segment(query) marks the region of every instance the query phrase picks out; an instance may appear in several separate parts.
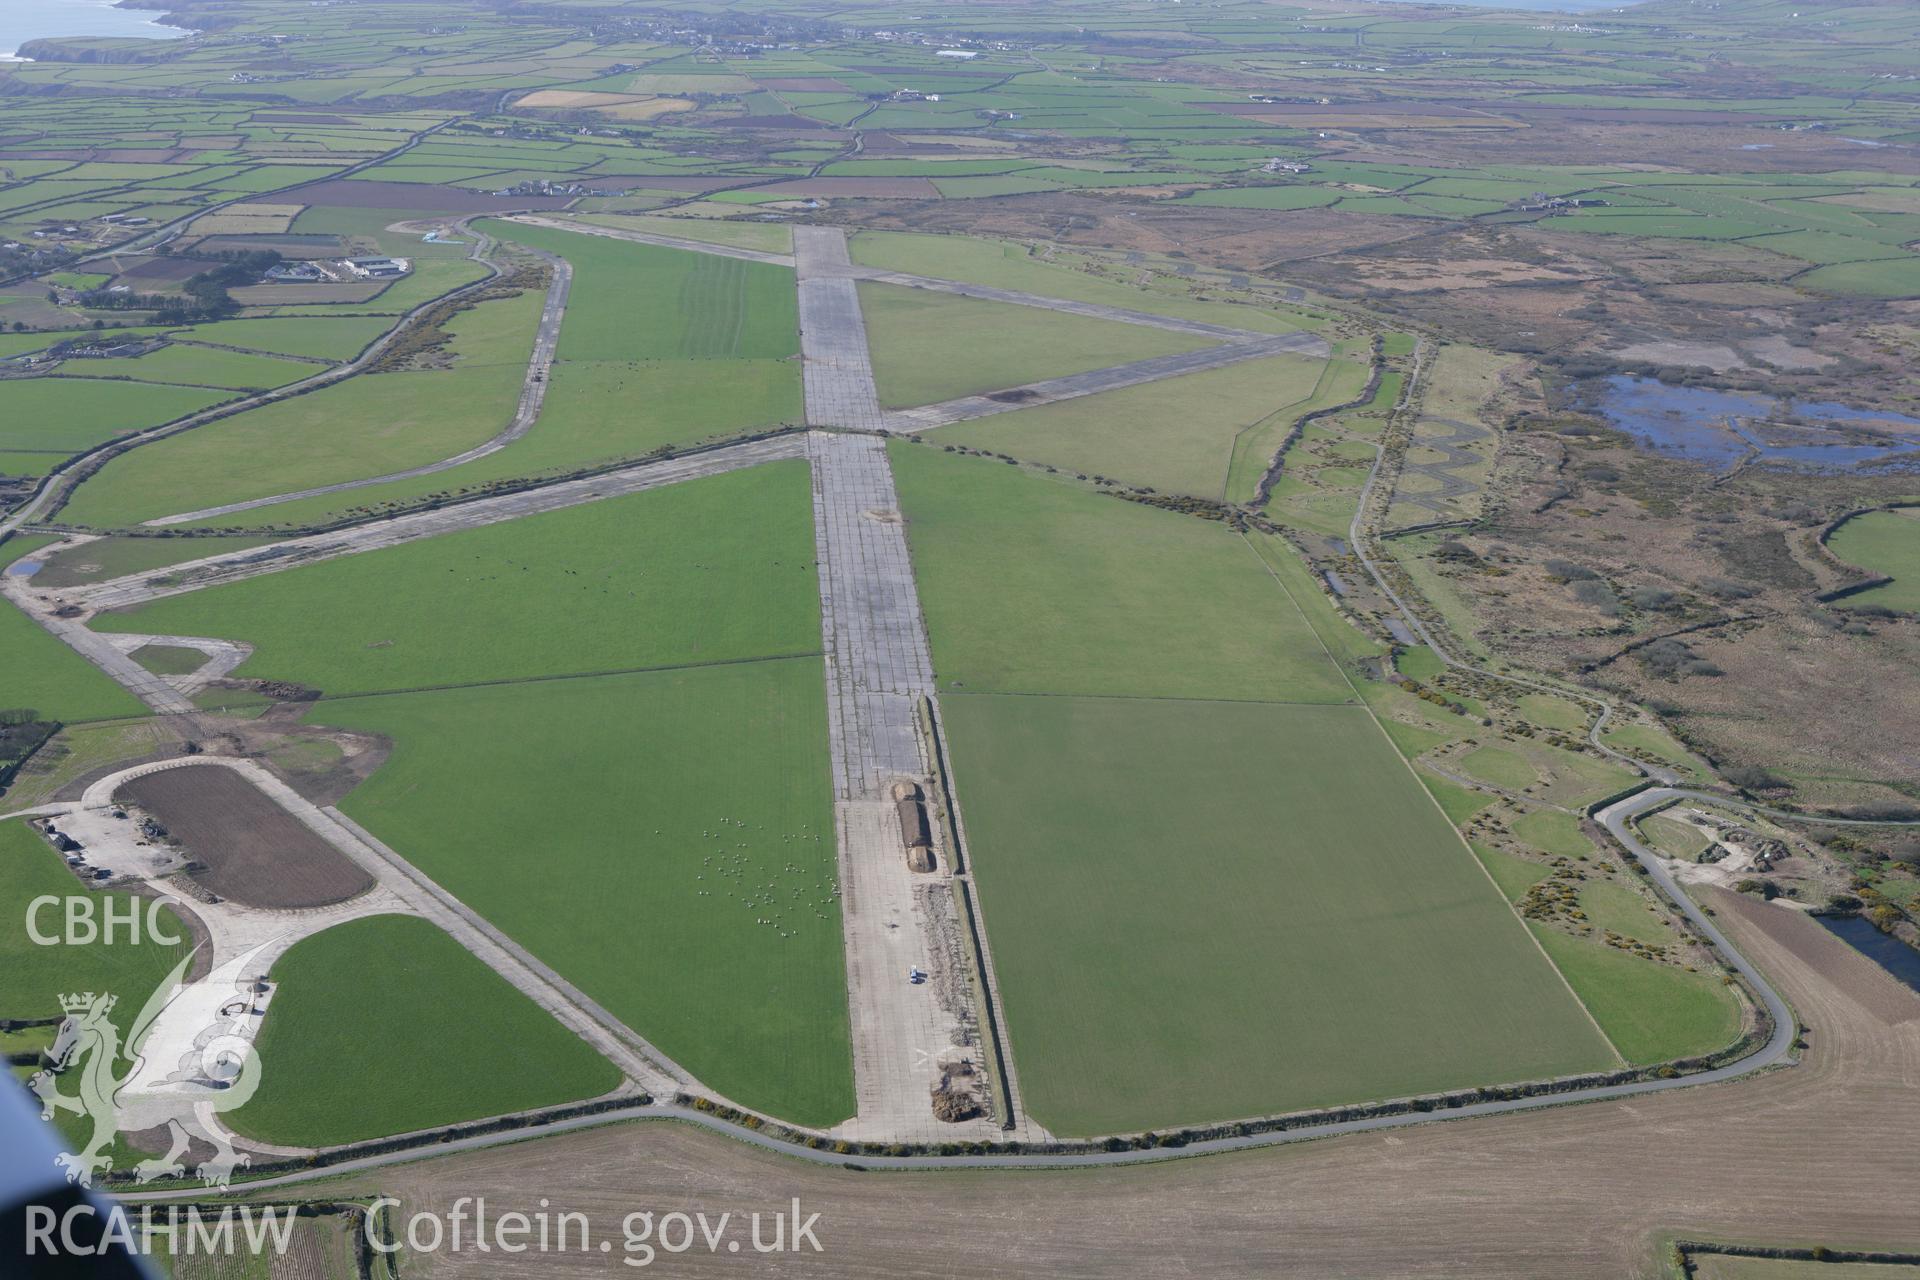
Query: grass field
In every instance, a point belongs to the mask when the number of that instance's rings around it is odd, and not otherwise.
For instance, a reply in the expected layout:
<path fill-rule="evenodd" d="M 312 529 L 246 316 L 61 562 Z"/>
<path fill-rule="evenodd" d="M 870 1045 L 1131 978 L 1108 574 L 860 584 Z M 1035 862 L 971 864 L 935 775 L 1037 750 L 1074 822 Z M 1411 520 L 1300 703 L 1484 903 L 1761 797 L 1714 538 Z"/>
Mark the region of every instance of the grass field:
<path fill-rule="evenodd" d="M 1537 693 L 1524 695 L 1517 700 L 1518 709 L 1529 722 L 1547 728 L 1565 730 L 1585 729 L 1589 718 L 1585 709 L 1572 701 L 1550 695 Z"/>
<path fill-rule="evenodd" d="M 1531 886 L 1547 878 L 1552 871 L 1546 866 L 1477 843 L 1472 846 L 1475 853 L 1502 893 L 1511 901 L 1518 901 Z"/>
<path fill-rule="evenodd" d="M 261 1088 L 231 1119 L 238 1132 L 270 1142 L 306 1146 L 334 1145 L 597 1096 L 620 1084 L 619 1070 L 431 923 L 414 917 L 379 916 L 342 923 L 295 944 L 272 968 L 277 991 L 259 1037 Z"/>
<path fill-rule="evenodd" d="M 1690 860 L 1713 846 L 1714 840 L 1692 824 L 1657 814 L 1640 819 L 1641 831 L 1657 849 L 1668 856 Z"/>
<path fill-rule="evenodd" d="M 9 602 L 0 600 L 0 653 L 5 655 L 4 674 L 0 676 L 0 704 L 9 709 L 32 708 L 43 718 L 64 721 L 94 720 L 146 714 L 146 706 Z"/>
<path fill-rule="evenodd" d="M 159 644 L 147 644 L 129 654 L 137 663 L 150 672 L 161 675 L 179 675 L 191 673 L 207 663 L 207 654 L 199 650 L 188 647 Z"/>
<path fill-rule="evenodd" d="M 761 263 L 490 220 L 483 224 L 491 234 L 561 255 L 573 264 L 575 274 L 558 352 L 560 359 L 574 361 L 622 361 L 660 359 L 786 359 L 798 350 L 797 298 L 791 269 Z"/>
<path fill-rule="evenodd" d="M 93 898 L 97 920 L 109 901 L 124 908 L 133 895 L 88 889 L 64 867 L 60 855 L 23 820 L 0 821 L 0 909 L 7 923 L 0 933 L 0 1017 L 25 1019 L 60 1016 L 59 995 L 79 991 L 111 992 L 121 997 L 111 1017 L 123 1029 L 130 1025 L 157 984 L 188 951 L 188 945 L 170 946 L 153 943 L 143 931 L 140 942 L 129 942 L 123 934 L 113 943 L 36 945 L 27 932 L 28 909 L 34 898 L 47 895 L 63 899 L 71 895 Z M 41 910 L 36 924 L 43 934 L 62 933 L 61 907 Z M 169 909 L 163 909 L 162 928 L 185 934 Z"/>
<path fill-rule="evenodd" d="M 1302 328 L 1301 318 L 1248 305 L 1203 301 L 1161 291 L 1142 289 L 1080 270 L 1041 261 L 1018 243 L 962 236 L 862 230 L 850 239 L 850 255 L 856 263 L 890 270 L 1148 312 L 1256 331 L 1282 333 Z"/>
<path fill-rule="evenodd" d="M 132 719 L 65 726 L 25 761 L 9 786 L 0 795 L 0 808 L 15 811 L 46 802 L 63 786 L 104 765 L 155 753 L 161 738 L 161 722 L 146 716 Z"/>
<path fill-rule="evenodd" d="M 1533 932 L 1621 1053 L 1632 1064 L 1650 1063 L 1710 1052 L 1729 1043 L 1739 1031 L 1739 1007 L 1717 976 L 1653 962 L 1585 938 L 1577 938 L 1545 925 L 1533 925 Z"/>
<path fill-rule="evenodd" d="M 1844 523 L 1830 537 L 1828 547 L 1843 560 L 1894 579 L 1889 583 L 1846 597 L 1846 604 L 1878 605 L 1907 612 L 1920 612 L 1920 517 L 1911 509 L 1867 513 Z"/>
<path fill-rule="evenodd" d="M 512 224 L 490 224 L 499 234 L 563 254 L 576 266 L 568 309 L 540 418 L 531 432 L 497 453 L 446 472 L 214 518 L 208 523 L 226 527 L 298 527 L 510 477 L 551 474 L 750 430 L 800 422 L 803 418 L 792 271 L 785 269 Z M 448 440 L 435 456 L 457 453 L 462 441 Z M 399 468 L 361 466 L 358 477 Z M 518 381 L 497 391 L 502 398 L 517 394 Z M 470 381 L 467 394 L 487 391 Z"/>
<path fill-rule="evenodd" d="M 97 629 L 245 639 L 257 648 L 241 675 L 299 682 L 340 694 L 818 652 L 820 639 L 809 482 L 804 462 L 784 462 L 393 547 L 154 601 L 138 610 L 96 618 Z"/>
<path fill-rule="evenodd" d="M 1330 703 L 1352 700 L 1351 691 L 1257 555 L 1222 526 L 1122 501 L 1021 472 L 1000 463 L 945 454 L 930 446 L 900 443 L 890 447 L 941 687 L 977 692 L 1061 693 Z"/>
<path fill-rule="evenodd" d="M 1107 699 L 962 696 L 945 699 L 961 796 L 1024 1092 L 1034 1117 L 1063 1135 L 1137 1129 L 1601 1068 L 1612 1059 L 1606 1045 L 1363 709 Z"/>
<path fill-rule="evenodd" d="M 318 373 L 321 367 L 308 362 L 188 344 L 171 343 L 154 351 L 136 357 L 68 362 L 61 370 L 60 377 L 68 374 L 133 379 L 144 383 L 221 388 L 235 391 L 274 388 Z"/>
<path fill-rule="evenodd" d="M 352 358 L 392 325 L 390 320 L 381 317 L 345 316 L 335 317 L 315 316 L 230 320 L 197 326 L 185 334 L 195 341 L 238 347 L 269 353 L 339 360 Z"/>
<path fill-rule="evenodd" d="M 59 377 L 9 381 L 6 391 L 7 411 L 0 423 L 0 449 L 75 454 L 119 435 L 157 425 L 234 397 L 233 391 L 155 386 L 124 381 Z"/>
<path fill-rule="evenodd" d="M 612 228 L 633 230 L 773 253 L 788 254 L 792 252 L 791 228 L 783 225 L 753 222 L 721 221 L 706 218 L 611 214 L 589 214 L 580 217 L 578 221 Z"/>
<path fill-rule="evenodd" d="M 821 662 L 811 658 L 322 702 L 309 719 L 391 736 L 393 757 L 342 806 L 431 876 L 718 1091 L 804 1124 L 834 1124 L 853 1113 L 853 1100 Z"/>
<path fill-rule="evenodd" d="M 1208 339 L 1113 321 L 1089 319 L 1035 308 L 862 281 L 858 286 L 880 402 L 885 409 L 918 406 L 1212 345 Z"/>
<path fill-rule="evenodd" d="M 937 440 L 995 451 L 1079 473 L 1103 475 L 1164 491 L 1222 498 L 1238 438 L 1267 419 L 1291 419 L 1284 410 L 1311 397 L 1324 362 L 1295 356 L 1280 356 L 985 418 L 941 429 Z"/>
<path fill-rule="evenodd" d="M 1516 818 L 1511 823 L 1513 834 L 1533 847 L 1547 854 L 1572 858 L 1588 857 L 1594 849 L 1591 841 L 1582 833 L 1578 819 L 1571 814 L 1549 809 L 1535 809 Z"/>
<path fill-rule="evenodd" d="M 356 375 L 323 389 L 262 406 L 115 458 L 77 490 L 61 516 L 72 523 L 112 528 L 180 512 L 378 474 L 434 461 L 482 442 L 504 429 L 511 420 L 524 377 L 542 295 L 531 291 L 462 311 L 448 323 L 456 363 L 452 368 Z"/>
<path fill-rule="evenodd" d="M 1537 743 L 1508 740 L 1504 746 L 1480 746 L 1460 757 L 1459 768 L 1471 777 L 1490 786 L 1525 794 L 1547 803 L 1573 807 L 1601 799 L 1630 785 L 1636 776 L 1622 767 L 1600 758 Z"/>
<path fill-rule="evenodd" d="M 1664 917 L 1641 895 L 1614 879 L 1589 879 L 1581 886 L 1578 896 L 1580 909 L 1586 913 L 1588 925 L 1603 933 L 1610 931 L 1629 938 L 1656 945 L 1671 945 L 1677 938 Z"/>

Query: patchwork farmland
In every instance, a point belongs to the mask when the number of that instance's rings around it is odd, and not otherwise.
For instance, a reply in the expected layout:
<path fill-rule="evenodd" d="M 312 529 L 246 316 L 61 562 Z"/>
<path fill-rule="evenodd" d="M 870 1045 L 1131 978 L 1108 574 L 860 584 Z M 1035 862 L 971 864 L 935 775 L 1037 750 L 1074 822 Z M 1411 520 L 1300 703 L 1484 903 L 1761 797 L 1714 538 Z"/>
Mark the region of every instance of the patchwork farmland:
<path fill-rule="evenodd" d="M 1920 212 L 1911 15 L 1891 3 L 1790 12 L 1766 0 L 1533 14 L 1307 1 L 1297 13 L 1085 5 L 899 16 L 752 3 L 666 16 L 620 3 L 436 10 L 242 1 L 167 16 L 179 39 L 34 39 L 0 76 L 0 856 L 16 921 L 109 907 L 180 925 L 178 941 L 0 937 L 0 1045 L 58 1122 L 66 1178 L 116 1195 L 312 1201 L 294 1260 L 203 1269 L 167 1241 L 175 1274 L 358 1274 L 349 1239 L 479 1188 L 518 1205 L 544 1177 L 595 1206 L 745 1203 L 770 1187 L 814 1186 L 877 1239 L 925 1237 L 923 1270 L 1280 1272 L 1284 1274 L 1702 1274 L 1748 1248 L 1806 1265 L 1897 1265 L 1909 1233 L 1806 1137 L 1848 1134 L 1884 1191 L 1903 1184 L 1857 1118 L 1884 1115 L 1897 1153 L 1914 1008 L 1892 978 L 1919 943 L 1912 527 Z M 1102 1252 L 1062 1208 L 1077 1198 L 1110 1231 L 1120 1182 L 1145 1178 L 1187 1197 L 1236 1241 Z M 1226 1180 L 1102 1168 L 1235 1152 Z M 1536 1210 L 1525 1237 L 1461 1197 L 1491 1189 Z M 97 1132 L 69 1097 L 117 1061 Z M 403 1270 L 462 1270 L 411 1240 Z M 1269 1175 L 1306 1159 L 1325 1185 Z M 917 1170 L 957 1174 L 944 1201 Z"/>

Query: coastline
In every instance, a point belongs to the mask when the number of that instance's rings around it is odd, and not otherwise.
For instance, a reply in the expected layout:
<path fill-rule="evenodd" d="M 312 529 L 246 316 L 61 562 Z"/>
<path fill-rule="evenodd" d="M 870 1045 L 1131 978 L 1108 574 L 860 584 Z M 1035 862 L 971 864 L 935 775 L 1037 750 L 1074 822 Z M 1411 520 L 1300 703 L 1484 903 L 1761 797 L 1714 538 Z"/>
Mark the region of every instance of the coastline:
<path fill-rule="evenodd" d="M 170 41 L 201 34 L 168 8 L 166 0 L 117 0 L 83 3 L 23 4 L 0 2 L 0 64 L 28 64 L 36 59 L 21 56 L 19 50 L 38 41 L 94 40 L 111 39 Z M 113 12 L 113 19 L 92 18 L 88 11 Z M 90 26 L 119 26 L 119 30 L 86 30 Z"/>

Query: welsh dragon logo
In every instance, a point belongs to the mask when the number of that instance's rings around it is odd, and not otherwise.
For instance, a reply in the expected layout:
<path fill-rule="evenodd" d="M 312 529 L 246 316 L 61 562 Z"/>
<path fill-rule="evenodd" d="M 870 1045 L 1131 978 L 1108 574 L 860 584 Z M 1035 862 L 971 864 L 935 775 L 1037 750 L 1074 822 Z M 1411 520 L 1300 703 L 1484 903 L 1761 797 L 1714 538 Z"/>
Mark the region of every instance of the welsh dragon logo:
<path fill-rule="evenodd" d="M 85 1186 L 114 1166 L 112 1150 L 120 1133 L 166 1127 L 172 1144 L 165 1154 L 136 1164 L 135 1177 L 140 1183 L 186 1174 L 185 1158 L 196 1139 L 214 1152 L 194 1168 L 192 1175 L 222 1189 L 230 1185 L 234 1171 L 250 1163 L 216 1116 L 244 1105 L 259 1086 L 260 1065 L 247 1022 L 255 1016 L 251 994 L 237 995 L 262 944 L 221 966 L 200 983 L 182 982 L 194 955 L 190 953 L 156 989 L 123 1037 L 111 1016 L 119 1000 L 114 994 L 90 992 L 61 996 L 66 1019 L 54 1046 L 52 1066 L 32 1076 L 28 1085 L 41 1100 L 43 1119 L 65 1112 L 92 1119 L 92 1135 L 82 1148 L 56 1157 L 68 1181 Z M 71 1095 L 59 1087 L 67 1079 L 78 1084 Z"/>

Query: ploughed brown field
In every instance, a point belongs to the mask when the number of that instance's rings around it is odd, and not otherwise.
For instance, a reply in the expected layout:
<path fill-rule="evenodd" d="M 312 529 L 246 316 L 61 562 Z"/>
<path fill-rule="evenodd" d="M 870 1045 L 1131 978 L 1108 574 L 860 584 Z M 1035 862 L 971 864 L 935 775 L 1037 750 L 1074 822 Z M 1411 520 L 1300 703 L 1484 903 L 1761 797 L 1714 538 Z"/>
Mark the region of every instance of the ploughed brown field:
<path fill-rule="evenodd" d="M 373 887 L 372 877 L 233 770 L 218 766 L 191 766 L 164 770 L 135 779 L 118 790 L 115 801 L 136 806 L 153 816 L 204 869 L 190 873 L 194 881 L 215 894 L 245 905 L 277 909 L 311 908 L 344 901 Z"/>

